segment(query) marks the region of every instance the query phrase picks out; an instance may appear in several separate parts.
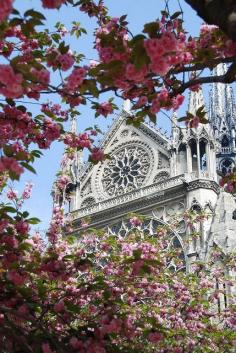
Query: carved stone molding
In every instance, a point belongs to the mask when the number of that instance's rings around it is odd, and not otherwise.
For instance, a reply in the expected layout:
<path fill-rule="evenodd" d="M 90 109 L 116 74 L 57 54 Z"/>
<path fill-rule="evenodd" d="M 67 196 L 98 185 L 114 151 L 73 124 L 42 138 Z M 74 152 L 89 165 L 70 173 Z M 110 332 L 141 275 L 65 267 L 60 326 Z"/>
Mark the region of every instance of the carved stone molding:
<path fill-rule="evenodd" d="M 191 181 L 187 186 L 187 191 L 190 191 L 201 188 L 209 189 L 215 191 L 218 195 L 220 191 L 220 188 L 218 184 L 216 182 L 212 181 L 205 181 L 198 179 L 199 180 Z"/>

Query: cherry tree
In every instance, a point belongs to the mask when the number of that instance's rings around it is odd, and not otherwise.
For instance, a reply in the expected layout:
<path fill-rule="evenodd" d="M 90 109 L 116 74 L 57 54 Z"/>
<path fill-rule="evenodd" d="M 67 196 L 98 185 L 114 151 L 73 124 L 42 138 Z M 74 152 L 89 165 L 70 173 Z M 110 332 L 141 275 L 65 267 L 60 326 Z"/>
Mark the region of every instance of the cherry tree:
<path fill-rule="evenodd" d="M 130 32 L 126 16 L 113 19 L 102 1 L 41 0 L 44 9 L 61 10 L 65 6 L 72 6 L 98 21 L 93 41 L 97 54 L 96 60 L 85 65 L 83 54 L 76 52 L 64 40 L 63 26 L 58 23 L 56 31 L 51 33 L 43 27 L 46 19 L 43 13 L 30 8 L 23 15 L 14 7 L 14 0 L 0 0 L 0 93 L 1 97 L 0 128 L 0 184 L 2 193 L 6 193 L 7 201 L 0 204 L 0 280 L 1 284 L 0 305 L 0 341 L 3 352 L 75 352 L 79 353 L 108 352 L 233 352 L 235 347 L 235 321 L 233 299 L 230 307 L 219 314 L 214 308 L 214 304 L 222 293 L 212 284 L 216 278 L 231 286 L 232 280 L 224 277 L 220 269 L 211 269 L 211 264 L 196 263 L 194 272 L 188 275 L 181 271 L 182 263 L 177 250 L 168 246 L 170 229 L 163 224 L 152 237 L 142 231 L 143 220 L 133 215 L 129 220 L 131 227 L 126 239 L 115 238 L 104 232 L 84 229 L 80 233 L 80 242 L 72 236 L 63 237 L 63 233 L 73 232 L 64 217 L 62 208 L 55 207 L 45 243 L 39 234 L 30 235 L 30 226 L 40 221 L 22 209 L 24 200 L 29 198 L 32 186 L 28 183 L 21 196 L 9 186 L 9 180 L 19 180 L 26 169 L 34 172 L 33 162 L 42 155 L 42 150 L 49 148 L 54 141 L 60 140 L 67 146 L 64 163 L 69 163 L 74 157 L 76 151 L 85 149 L 89 150 L 89 160 L 94 163 L 102 162 L 107 156 L 96 145 L 94 138 L 99 131 L 96 127 L 80 133 L 66 131 L 64 125 L 68 119 L 76 117 L 82 104 L 88 104 L 97 116 L 106 116 L 116 109 L 112 96 L 131 100 L 134 114 L 127 119 L 128 124 L 140 125 L 147 116 L 153 123 L 161 110 L 177 110 L 183 102 L 186 89 L 198 90 L 202 84 L 214 82 L 228 83 L 235 81 L 235 32 L 234 3 L 227 1 L 187 1 L 208 24 L 201 25 L 199 37 L 193 38 L 185 31 L 182 10 L 172 13 L 168 0 L 158 20 L 145 24 L 142 33 L 134 34 Z M 224 76 L 198 75 L 199 70 L 211 69 L 221 62 L 229 63 L 229 69 Z M 195 116 L 188 114 L 183 119 L 187 125 L 197 127 L 199 123 L 207 123 L 204 111 L 200 109 Z M 63 193 L 70 182 L 70 174 L 60 175 L 56 183 L 58 194 Z M 87 31 L 72 19 L 71 36 L 81 37 Z M 35 116 L 26 106 L 25 99 L 41 104 L 41 113 Z M 236 176 L 232 174 L 223 179 L 222 184 L 231 185 L 230 192 L 236 189 Z M 50 94 L 55 94 L 62 104 L 50 104 L 42 99 Z M 191 213 L 187 216 L 189 225 L 199 221 L 199 216 Z M 235 268 L 233 256 L 226 259 L 225 267 Z M 213 260 L 221 258 L 219 248 L 213 255 Z M 57 73 L 61 80 L 55 85 L 54 77 Z M 102 100 L 109 93 L 112 98 Z M 170 264 L 175 263 L 175 272 Z M 222 19 L 218 15 L 222 9 Z"/>

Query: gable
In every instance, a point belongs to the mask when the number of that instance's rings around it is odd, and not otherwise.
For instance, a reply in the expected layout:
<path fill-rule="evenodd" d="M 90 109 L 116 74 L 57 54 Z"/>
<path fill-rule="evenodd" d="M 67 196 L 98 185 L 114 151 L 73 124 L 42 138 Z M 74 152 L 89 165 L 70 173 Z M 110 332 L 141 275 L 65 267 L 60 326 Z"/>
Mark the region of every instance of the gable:
<path fill-rule="evenodd" d="M 119 195 L 126 194 L 135 190 L 151 184 L 160 180 L 164 176 L 165 178 L 170 175 L 169 150 L 169 142 L 167 138 L 161 135 L 159 131 L 143 123 L 139 128 L 130 125 L 126 125 L 126 115 L 123 113 L 112 125 L 102 141 L 101 146 L 106 154 L 109 154 L 111 158 L 103 162 L 96 165 L 89 165 L 86 171 L 81 175 L 80 184 L 80 189 L 77 194 L 78 200 L 77 204 L 78 208 L 86 207 L 92 203 L 96 203 Z"/>

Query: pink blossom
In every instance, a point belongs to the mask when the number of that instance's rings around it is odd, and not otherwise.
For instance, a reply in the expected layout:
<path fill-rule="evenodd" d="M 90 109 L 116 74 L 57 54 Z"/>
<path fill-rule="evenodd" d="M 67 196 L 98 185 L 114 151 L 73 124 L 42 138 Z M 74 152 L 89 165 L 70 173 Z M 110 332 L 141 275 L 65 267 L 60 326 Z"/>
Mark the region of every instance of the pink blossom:
<path fill-rule="evenodd" d="M 67 185 L 70 181 L 70 177 L 66 175 L 62 175 L 57 179 L 57 183 L 56 181 L 58 187 L 60 190 L 64 190 Z"/>
<path fill-rule="evenodd" d="M 152 62 L 150 66 L 152 71 L 158 75 L 163 76 L 165 76 L 169 70 L 170 68 L 170 67 L 166 58 L 160 58 Z"/>
<path fill-rule="evenodd" d="M 14 174 L 18 175 L 22 174 L 24 170 L 13 157 L 1 157 L 0 160 L 0 172 L 10 171 L 11 172 L 16 173 Z"/>
<path fill-rule="evenodd" d="M 56 59 L 57 59 L 61 66 L 61 69 L 64 71 L 69 70 L 73 65 L 75 61 L 72 55 L 72 54 L 69 53 L 69 52 L 65 54 L 59 54 Z"/>
<path fill-rule="evenodd" d="M 226 186 L 226 190 L 227 192 L 232 193 L 234 189 L 234 183 L 231 181 L 229 181 Z"/>
<path fill-rule="evenodd" d="M 142 221 L 137 217 L 136 216 L 132 217 L 129 221 L 130 222 L 132 226 L 136 227 L 141 225 L 142 223 Z"/>
<path fill-rule="evenodd" d="M 146 66 L 143 66 L 141 69 L 137 70 L 134 65 L 129 63 L 129 64 L 126 65 L 126 71 L 125 76 L 126 74 L 126 79 L 135 81 L 136 82 L 141 82 L 143 81 L 146 74 L 147 74 L 147 70 Z"/>
<path fill-rule="evenodd" d="M 94 148 L 92 151 L 91 155 L 91 159 L 94 161 L 103 161 L 105 157 L 104 152 L 104 151 L 98 148 Z"/>
<path fill-rule="evenodd" d="M 24 316 L 28 314 L 29 312 L 28 306 L 26 304 L 22 304 L 17 310 L 17 311 L 19 314 Z"/>
<path fill-rule="evenodd" d="M 67 1 L 65 0 L 42 0 L 42 4 L 44 8 L 53 9 L 58 8 Z M 46 353 L 50 353 L 48 352 L 43 352 Z"/>
<path fill-rule="evenodd" d="M 200 120 L 198 116 L 195 116 L 191 121 L 190 119 L 189 126 L 191 128 L 197 128 L 199 126 Z"/>
<path fill-rule="evenodd" d="M 7 245 L 12 248 L 17 248 L 19 243 L 18 242 L 17 238 L 15 236 L 11 235 L 7 236 L 4 236 L 3 238 L 3 242 Z"/>
<path fill-rule="evenodd" d="M 223 178 L 221 180 L 220 178 L 219 184 L 222 188 L 225 184 L 225 182 Z"/>
<path fill-rule="evenodd" d="M 48 85 L 50 81 L 50 72 L 48 70 L 44 69 L 38 70 L 34 68 L 31 71 L 31 72 L 36 78 L 40 83 Z"/>
<path fill-rule="evenodd" d="M 25 199 L 29 199 L 31 197 L 33 184 L 31 183 L 26 183 L 24 190 L 22 194 L 22 198 Z"/>
<path fill-rule="evenodd" d="M 162 43 L 161 43 L 160 39 L 152 38 L 153 39 L 149 39 L 144 42 L 144 46 L 146 50 L 146 51 L 149 56 L 151 60 L 152 61 L 157 60 L 163 55 L 165 50 Z"/>
<path fill-rule="evenodd" d="M 22 74 L 15 74 L 11 66 L 9 65 L 2 65 L 4 64 L 0 65 L 0 82 L 3 86 L 0 87 L 0 93 L 7 97 L 8 98 L 18 98 L 23 95 L 23 90 L 22 86 L 23 78 Z"/>
<path fill-rule="evenodd" d="M 172 99 L 172 106 L 174 110 L 178 110 L 179 108 L 182 104 L 184 100 L 184 96 L 180 94 L 177 95 L 177 96 Z"/>
<path fill-rule="evenodd" d="M 43 353 L 52 353 L 52 351 L 49 344 L 47 343 L 43 343 L 42 345 L 42 349 Z"/>
<path fill-rule="evenodd" d="M 163 334 L 159 332 L 153 332 L 155 333 L 150 333 L 148 336 L 149 341 L 153 343 L 156 343 L 162 340 L 163 338 Z"/>
<path fill-rule="evenodd" d="M 113 111 L 113 107 L 111 103 L 109 102 L 104 102 L 100 104 L 99 104 L 98 108 L 96 110 L 98 115 L 104 115 L 102 116 L 107 117 L 107 115 L 112 113 Z"/>
<path fill-rule="evenodd" d="M 71 347 L 75 349 L 79 349 L 83 348 L 83 342 L 78 340 L 74 335 L 72 338 L 71 336 L 70 342 L 69 340 L 71 346 L 73 346 Z"/>
<path fill-rule="evenodd" d="M 138 100 L 136 104 L 137 107 L 141 107 L 145 105 L 148 101 L 147 97 L 145 96 L 141 96 Z"/>
<path fill-rule="evenodd" d="M 75 90 L 80 86 L 81 86 L 83 82 L 86 75 L 86 71 L 85 68 L 79 67 L 81 68 L 74 68 L 72 72 L 67 78 L 66 88 L 73 91 L 74 90 Z"/>
<path fill-rule="evenodd" d="M 24 284 L 26 279 L 26 276 L 25 276 L 21 274 L 16 270 L 10 270 L 7 275 L 8 279 L 14 283 L 15 285 L 20 286 Z"/>
<path fill-rule="evenodd" d="M 16 222 L 16 226 L 15 224 L 16 229 L 19 233 L 24 235 L 28 233 L 30 229 L 28 222 L 21 219 L 20 221 Z"/>
<path fill-rule="evenodd" d="M 2 21 L 11 13 L 13 0 L 0 0 L 0 9 L 1 7 L 0 16 L 0 21 Z"/>
<path fill-rule="evenodd" d="M 16 199 L 18 195 L 18 191 L 10 189 L 7 193 L 7 197 L 11 200 Z"/>
<path fill-rule="evenodd" d="M 151 113 L 155 114 L 159 112 L 160 110 L 160 103 L 159 98 L 155 97 L 157 98 L 155 98 L 152 100 L 152 104 L 151 109 L 150 108 Z"/>
<path fill-rule="evenodd" d="M 65 310 L 65 305 L 63 300 L 60 300 L 59 302 L 54 305 L 54 310 L 57 312 L 61 312 Z"/>

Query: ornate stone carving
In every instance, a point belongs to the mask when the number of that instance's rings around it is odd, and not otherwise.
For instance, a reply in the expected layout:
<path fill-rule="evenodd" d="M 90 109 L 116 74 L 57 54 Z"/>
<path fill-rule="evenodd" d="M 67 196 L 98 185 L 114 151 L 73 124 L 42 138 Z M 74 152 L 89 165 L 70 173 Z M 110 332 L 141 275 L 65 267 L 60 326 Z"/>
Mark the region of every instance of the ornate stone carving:
<path fill-rule="evenodd" d="M 91 183 L 91 179 L 90 179 L 82 186 L 81 191 L 81 197 L 83 198 L 92 192 Z"/>
<path fill-rule="evenodd" d="M 93 197 L 89 197 L 84 200 L 83 201 L 81 207 L 87 207 L 92 205 L 95 204 L 96 201 L 95 200 Z"/>
<path fill-rule="evenodd" d="M 168 179 L 170 176 L 168 172 L 166 171 L 162 171 L 158 173 L 155 177 L 153 181 L 154 183 L 158 183 L 163 181 L 164 180 Z"/>
<path fill-rule="evenodd" d="M 120 133 L 121 138 L 122 137 L 123 138 L 128 136 L 129 132 L 129 131 L 130 130 L 126 129 L 124 130 Z"/>
<path fill-rule="evenodd" d="M 151 168 L 150 154 L 148 150 L 142 144 L 136 143 L 136 144 L 123 147 L 112 153 L 112 159 L 108 161 L 103 170 L 102 175 L 102 185 L 104 192 L 110 196 L 122 194 L 133 190 L 142 186 Z"/>
<path fill-rule="evenodd" d="M 132 138 L 133 137 L 140 137 L 138 133 L 134 131 L 131 133 Z"/>
<path fill-rule="evenodd" d="M 202 188 L 214 190 L 218 195 L 220 191 L 220 188 L 218 184 L 216 182 L 212 181 L 205 181 L 197 180 L 189 183 L 187 187 L 187 191 L 196 190 L 194 189 Z"/>

